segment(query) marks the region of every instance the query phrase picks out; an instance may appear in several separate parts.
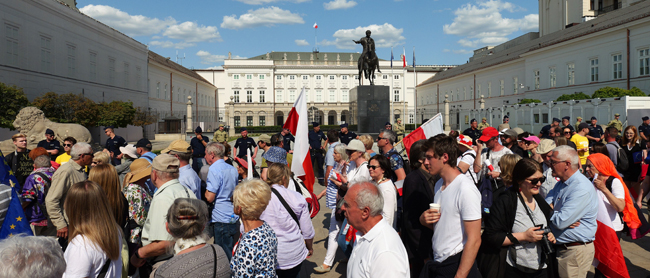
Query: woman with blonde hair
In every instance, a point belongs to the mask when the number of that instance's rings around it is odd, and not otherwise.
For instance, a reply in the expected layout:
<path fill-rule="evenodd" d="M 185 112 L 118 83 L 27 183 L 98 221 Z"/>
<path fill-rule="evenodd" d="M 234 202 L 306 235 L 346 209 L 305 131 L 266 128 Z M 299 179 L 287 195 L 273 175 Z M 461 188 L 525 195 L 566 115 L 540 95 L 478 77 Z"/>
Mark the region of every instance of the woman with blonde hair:
<path fill-rule="evenodd" d="M 207 244 L 208 236 L 205 232 L 205 228 L 209 221 L 210 217 L 206 203 L 199 199 L 183 198 L 179 198 L 174 200 L 167 213 L 166 226 L 167 232 L 173 237 L 175 242 L 174 249 L 174 256 L 157 269 L 154 277 L 230 277 L 230 269 L 227 256 L 221 246 L 214 244 Z"/>
<path fill-rule="evenodd" d="M 116 222 L 121 227 L 125 227 L 125 225 L 128 220 L 128 203 L 122 192 L 122 188 L 121 188 L 118 175 L 115 167 L 110 164 L 101 164 L 94 167 L 90 170 L 88 180 L 95 182 L 100 185 L 106 194 L 105 199 L 106 197 Z M 128 234 L 128 231 L 124 232 Z"/>
<path fill-rule="evenodd" d="M 67 214 L 69 233 L 68 239 L 69 243 L 64 255 L 67 266 L 63 277 L 119 277 L 122 272 L 121 247 L 122 237 L 119 226 L 115 223 L 115 219 L 105 193 L 97 183 L 89 180 L 73 184 L 68 191 L 64 205 L 64 209 Z"/>
<path fill-rule="evenodd" d="M 232 277 L 276 277 L 276 269 L 278 265 L 277 254 L 278 256 L 278 239 L 273 229 L 267 222 L 261 220 L 261 216 L 267 207 L 271 199 L 271 189 L 264 181 L 257 179 L 253 179 L 240 183 L 235 189 L 232 196 L 233 200 L 234 211 L 241 219 L 243 231 L 235 249 L 230 265 Z M 257 258 L 252 261 L 251 258 Z"/>
<path fill-rule="evenodd" d="M 519 155 L 513 154 L 506 154 L 500 159 L 499 164 L 502 172 L 500 176 L 505 184 L 505 187 L 509 187 L 513 185 L 513 180 L 512 180 L 514 168 L 518 161 L 522 159 Z"/>
<path fill-rule="evenodd" d="M 359 135 L 359 139 L 363 144 L 366 150 L 366 154 L 367 152 L 371 158 L 372 157 L 376 155 L 377 153 L 372 150 L 373 144 L 374 146 L 374 142 L 373 137 L 367 134 L 365 134 L 360 136 Z"/>
<path fill-rule="evenodd" d="M 279 278 L 288 277 L 294 278 L 298 276 L 303 262 L 305 259 L 313 254 L 313 240 L 315 233 L 311 220 L 307 202 L 301 193 L 287 189 L 291 177 L 291 173 L 287 165 L 280 163 L 272 163 L 269 167 L 267 181 L 273 193 L 270 201 L 267 207 L 261 215 L 260 219 L 266 222 L 275 232 L 278 239 L 278 254 L 277 258 L 278 264 L 276 273 Z"/>
<path fill-rule="evenodd" d="M 110 155 L 105 152 L 101 151 L 94 153 L 92 161 L 91 166 L 94 167 L 101 164 L 110 164 Z"/>

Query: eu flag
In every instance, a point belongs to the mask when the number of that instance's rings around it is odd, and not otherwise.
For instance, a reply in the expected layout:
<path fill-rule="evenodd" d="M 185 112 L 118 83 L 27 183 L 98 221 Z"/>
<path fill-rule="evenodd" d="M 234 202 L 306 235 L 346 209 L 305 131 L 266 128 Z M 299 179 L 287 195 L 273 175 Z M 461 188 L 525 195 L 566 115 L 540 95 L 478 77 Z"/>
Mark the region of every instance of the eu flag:
<path fill-rule="evenodd" d="M 18 185 L 18 182 L 13 173 L 11 169 L 11 168 L 6 161 L 4 156 L 0 150 L 0 183 L 8 185 L 12 187 L 13 188 Z"/>
<path fill-rule="evenodd" d="M 0 230 L 0 240 L 19 234 L 23 233 L 28 235 L 33 236 L 32 231 L 23 211 L 20 200 L 14 187 L 12 191 L 12 197 L 4 222 Z"/>

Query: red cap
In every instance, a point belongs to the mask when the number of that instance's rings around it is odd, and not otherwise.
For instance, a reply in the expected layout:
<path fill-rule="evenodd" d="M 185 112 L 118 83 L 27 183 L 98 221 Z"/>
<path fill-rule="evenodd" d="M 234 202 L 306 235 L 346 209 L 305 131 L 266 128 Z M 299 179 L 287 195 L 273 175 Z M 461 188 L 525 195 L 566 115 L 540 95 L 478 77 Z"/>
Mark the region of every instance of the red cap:
<path fill-rule="evenodd" d="M 492 127 L 486 127 L 488 128 L 484 128 L 482 132 L 482 136 L 479 138 L 477 139 L 483 142 L 486 142 L 492 138 L 500 136 L 499 135 L 499 133 L 496 128 Z"/>

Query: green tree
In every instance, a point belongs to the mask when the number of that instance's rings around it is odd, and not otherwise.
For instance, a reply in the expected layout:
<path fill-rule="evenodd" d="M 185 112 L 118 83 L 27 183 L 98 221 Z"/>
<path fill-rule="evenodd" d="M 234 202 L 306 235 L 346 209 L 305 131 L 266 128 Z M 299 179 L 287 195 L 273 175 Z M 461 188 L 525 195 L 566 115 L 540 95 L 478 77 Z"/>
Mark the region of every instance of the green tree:
<path fill-rule="evenodd" d="M 576 92 L 572 94 L 564 94 L 557 98 L 556 101 L 563 101 L 574 100 L 591 99 L 591 97 L 581 92 Z"/>
<path fill-rule="evenodd" d="M 151 111 L 146 111 L 141 108 L 143 107 L 137 107 L 136 110 L 133 121 L 133 125 L 142 127 L 155 123 L 158 119 L 157 114 L 152 113 Z"/>
<path fill-rule="evenodd" d="M 35 99 L 32 104 L 43 111 L 46 117 L 54 122 L 65 123 L 76 123 L 88 127 L 96 126 L 99 118 L 98 107 L 95 102 L 81 95 L 76 95 L 72 93 L 64 94 L 60 95 L 53 92 L 49 92 Z"/>
<path fill-rule="evenodd" d="M 103 102 L 99 104 L 99 113 L 100 117 L 97 125 L 104 126 L 125 127 L 129 125 L 133 124 L 134 117 L 136 113 L 136 108 L 133 107 L 133 103 L 129 101 L 128 102 L 120 101 L 113 101 L 109 103 Z"/>
<path fill-rule="evenodd" d="M 612 87 L 606 86 L 608 87 L 601 88 L 595 91 L 593 95 L 592 94 L 592 98 L 609 98 L 613 97 L 634 96 L 646 96 L 644 92 L 639 89 L 635 87 L 631 88 L 630 90 L 626 90 L 621 88 L 616 87 Z"/>
<path fill-rule="evenodd" d="M 0 104 L 0 127 L 13 129 L 13 123 L 16 117 L 20 110 L 26 106 L 28 106 L 29 102 L 25 94 L 22 89 L 15 86 L 8 86 L 0 82 L 0 99 L 2 100 Z"/>
<path fill-rule="evenodd" d="M 536 103 L 541 103 L 541 100 L 535 99 L 523 99 L 517 104 L 521 104 Z"/>

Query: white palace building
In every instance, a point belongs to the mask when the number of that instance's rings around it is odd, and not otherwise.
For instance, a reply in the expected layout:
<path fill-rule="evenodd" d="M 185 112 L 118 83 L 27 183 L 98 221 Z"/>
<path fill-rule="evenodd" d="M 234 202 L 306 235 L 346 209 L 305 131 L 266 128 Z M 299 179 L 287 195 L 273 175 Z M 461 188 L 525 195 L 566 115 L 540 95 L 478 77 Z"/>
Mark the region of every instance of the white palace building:
<path fill-rule="evenodd" d="M 488 122 L 493 126 L 499 125 L 504 114 L 517 113 L 511 108 L 523 99 L 535 99 L 545 102 L 556 100 L 560 95 L 581 92 L 589 95 L 606 86 L 627 89 L 637 87 L 647 94 L 650 93 L 650 1 L 630 0 L 539 0 L 539 32 L 529 33 L 497 46 L 477 49 L 469 62 L 439 73 L 417 86 L 417 98 L 418 118 L 428 119 L 437 113 L 444 113 L 445 101 L 449 106 L 450 129 L 466 129 L 471 118 L 488 117 Z M 548 113 L 549 109 L 539 109 L 527 119 L 520 119 L 520 123 L 535 121 L 529 124 L 547 125 L 552 119 Z M 606 114 L 607 118 L 598 120 L 605 123 L 614 116 Z M 640 118 L 632 121 L 640 124 Z M 581 115 L 588 118 L 593 115 Z"/>

